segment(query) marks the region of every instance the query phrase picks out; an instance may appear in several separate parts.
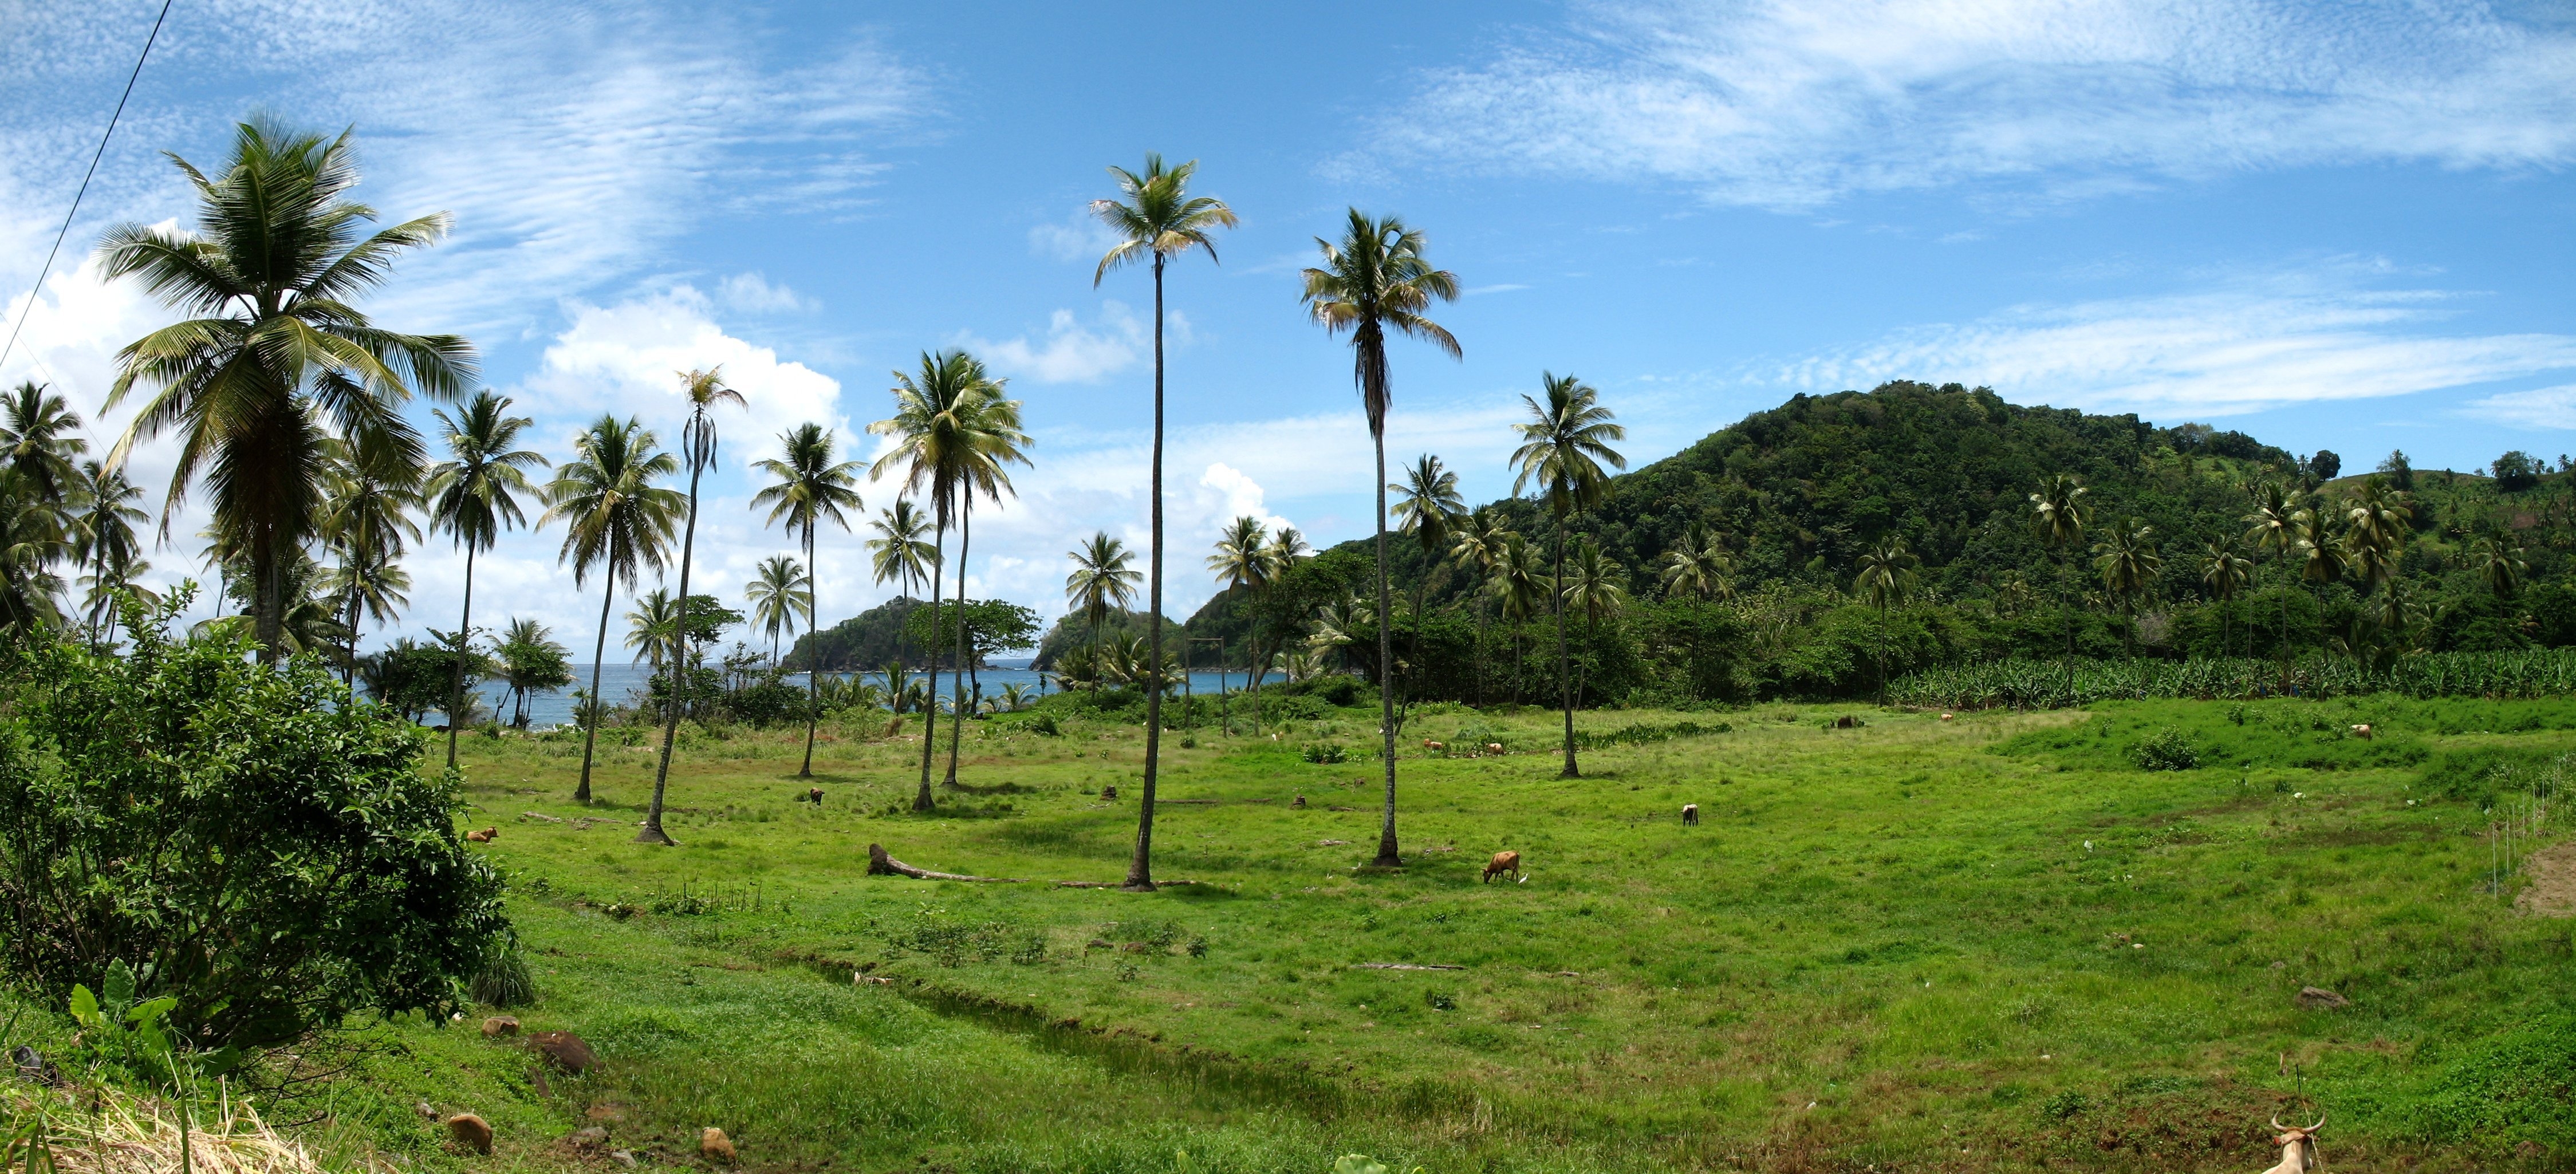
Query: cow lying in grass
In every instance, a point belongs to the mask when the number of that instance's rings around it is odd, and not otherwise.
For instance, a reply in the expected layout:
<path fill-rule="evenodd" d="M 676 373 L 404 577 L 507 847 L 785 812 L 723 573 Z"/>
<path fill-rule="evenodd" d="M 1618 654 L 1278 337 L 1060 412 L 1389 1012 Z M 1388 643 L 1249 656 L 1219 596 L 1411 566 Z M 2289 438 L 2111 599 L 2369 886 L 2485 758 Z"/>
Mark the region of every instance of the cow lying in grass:
<path fill-rule="evenodd" d="M 2283 1147 L 2281 1162 L 2267 1170 L 2262 1174 L 2304 1174 L 2318 1165 L 2313 1135 L 2325 1124 L 2326 1117 L 2321 1114 L 2319 1121 L 2305 1128 L 2285 1126 L 2274 1116 L 2269 1123 L 2279 1132 L 2273 1143 Z"/>

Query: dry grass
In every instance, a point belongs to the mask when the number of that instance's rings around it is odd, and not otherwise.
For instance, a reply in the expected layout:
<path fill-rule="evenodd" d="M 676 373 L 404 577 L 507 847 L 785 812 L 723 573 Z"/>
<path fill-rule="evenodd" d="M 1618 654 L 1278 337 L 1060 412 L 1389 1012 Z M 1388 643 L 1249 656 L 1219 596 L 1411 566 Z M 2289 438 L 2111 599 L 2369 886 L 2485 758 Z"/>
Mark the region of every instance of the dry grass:
<path fill-rule="evenodd" d="M 7 1159 L 0 1168 L 22 1167 L 31 1174 L 167 1174 L 185 1169 L 193 1174 L 318 1174 L 324 1168 L 303 1144 L 276 1131 L 247 1103 L 220 1096 L 216 1105 L 193 1107 L 184 1128 L 177 1106 L 109 1088 L 67 1095 L 49 1090 L 12 1091 L 6 1098 L 10 1121 Z"/>

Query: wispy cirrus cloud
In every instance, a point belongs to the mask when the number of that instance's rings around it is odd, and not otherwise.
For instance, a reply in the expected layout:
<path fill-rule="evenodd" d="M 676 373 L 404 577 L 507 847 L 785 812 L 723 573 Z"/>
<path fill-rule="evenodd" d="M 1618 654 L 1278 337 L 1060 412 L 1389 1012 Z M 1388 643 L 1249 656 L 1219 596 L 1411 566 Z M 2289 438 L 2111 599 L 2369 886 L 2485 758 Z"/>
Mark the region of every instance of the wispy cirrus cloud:
<path fill-rule="evenodd" d="M 2058 198 L 2084 198 L 2186 177 L 2301 164 L 2400 161 L 2460 168 L 2559 168 L 2576 159 L 2576 27 L 2517 22 L 2488 5 L 2193 0 L 1780 0 L 1721 6 L 1662 0 L 1591 0 L 1559 27 L 1528 31 L 1497 46 L 1481 62 L 1426 72 L 1416 101 L 1375 129 L 1375 146 L 1350 162 L 1365 170 L 1378 158 L 1423 156 L 1472 169 L 1663 179 L 1695 187 L 1717 202 L 1781 208 L 1811 207 L 1854 193 L 1993 182 Z"/>
<path fill-rule="evenodd" d="M 2456 334 L 2440 329 L 2460 295 L 2436 289 L 2366 289 L 2331 270 L 2236 280 L 2198 293 L 2019 307 L 1970 322 L 1921 325 L 1851 346 L 1743 369 L 1740 377 L 1749 384 L 1819 391 L 1869 387 L 1891 377 L 1989 386 L 2021 403 L 2218 417 L 2299 403 L 2356 400 L 2460 388 L 2576 368 L 2576 334 Z"/>

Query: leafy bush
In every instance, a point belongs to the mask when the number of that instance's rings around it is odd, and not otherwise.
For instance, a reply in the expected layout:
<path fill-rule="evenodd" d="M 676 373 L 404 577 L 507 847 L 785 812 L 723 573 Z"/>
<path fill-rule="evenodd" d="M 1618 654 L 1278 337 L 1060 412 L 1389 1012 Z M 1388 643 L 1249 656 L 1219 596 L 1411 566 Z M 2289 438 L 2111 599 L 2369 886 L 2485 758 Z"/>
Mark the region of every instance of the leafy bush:
<path fill-rule="evenodd" d="M 2199 754 L 2190 741 L 2182 732 L 2171 727 L 2165 727 L 2154 735 L 2133 745 L 2130 750 L 2130 758 L 2139 768 L 2151 771 L 2177 771 L 2197 769 L 2200 765 Z"/>
<path fill-rule="evenodd" d="M 456 778 L 423 775 L 424 733 L 374 704 L 358 704 L 313 660 L 260 667 L 235 640 L 169 636 L 185 594 L 150 614 L 129 606 L 134 649 L 127 657 L 96 657 L 68 640 L 26 642 L 0 653 L 0 936 L 6 977 L 55 1005 L 121 960 L 133 960 L 138 997 L 175 999 L 168 1018 L 175 1032 L 198 1047 L 270 1045 L 335 1025 L 353 1011 L 446 1013 L 506 930 L 499 874 L 461 844 L 453 824 L 461 806 Z"/>
<path fill-rule="evenodd" d="M 1303 761 L 1313 764 L 1339 764 L 1347 761 L 1347 750 L 1338 743 L 1308 743 L 1302 750 Z"/>

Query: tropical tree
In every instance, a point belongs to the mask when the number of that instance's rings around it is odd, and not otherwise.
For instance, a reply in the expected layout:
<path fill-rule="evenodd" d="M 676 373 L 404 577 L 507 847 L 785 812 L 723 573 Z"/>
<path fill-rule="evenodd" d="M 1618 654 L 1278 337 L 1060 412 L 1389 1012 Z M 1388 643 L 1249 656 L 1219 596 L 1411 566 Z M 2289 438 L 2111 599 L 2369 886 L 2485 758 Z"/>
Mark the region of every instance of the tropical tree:
<path fill-rule="evenodd" d="M 56 624 L 60 619 L 57 598 L 64 588 L 59 576 L 48 569 L 62 558 L 67 548 L 59 511 L 44 500 L 40 491 L 15 469 L 0 467 L 0 631 L 23 632 Z"/>
<path fill-rule="evenodd" d="M 527 523 L 518 498 L 533 491 L 527 471 L 549 464 L 538 452 L 513 448 L 533 420 L 506 414 L 513 401 L 487 389 L 477 393 L 453 419 L 442 409 L 435 412 L 451 459 L 432 468 L 426 488 L 433 528 L 446 530 L 466 555 L 460 639 L 470 639 L 474 573 L 478 551 L 491 549 L 502 531 Z M 449 711 L 448 766 L 456 765 L 458 732 L 462 722 L 453 717 L 465 711 L 465 656 L 456 656 Z"/>
<path fill-rule="evenodd" d="M 550 630 L 536 620 L 523 618 L 510 621 L 493 652 L 512 707 L 512 725 L 523 730 L 528 724 L 528 703 L 535 692 L 557 689 L 572 683 L 567 648 L 552 640 Z"/>
<path fill-rule="evenodd" d="M 2124 627 L 2130 657 L 2135 658 L 2136 617 L 2141 603 L 2149 597 L 2163 563 L 2153 538 L 2153 528 L 2140 518 L 2131 517 L 2110 529 L 2094 547 L 2094 564 L 2104 591 L 2121 609 L 2128 622 Z"/>
<path fill-rule="evenodd" d="M 1542 604 L 1555 596 L 1554 578 L 1547 574 L 1538 550 L 1517 533 L 1505 531 L 1487 586 L 1503 619 L 1513 625 L 1513 702 L 1518 705 L 1522 690 L 1524 654 L 1522 635 L 1527 625 L 1539 615 Z"/>
<path fill-rule="evenodd" d="M 142 559 L 137 530 L 150 516 L 136 504 L 144 494 L 119 471 L 111 470 L 95 459 L 80 463 L 78 487 L 72 495 L 77 505 L 70 522 L 74 560 L 91 569 L 85 579 L 91 586 L 85 605 L 93 643 L 105 647 L 118 621 L 116 600 L 119 593 L 135 591 L 134 577 L 150 565 Z"/>
<path fill-rule="evenodd" d="M 590 688 L 585 699 L 583 765 L 574 800 L 588 804 L 597 726 L 604 713 L 599 687 L 610 614 L 621 581 L 633 587 L 641 570 L 661 571 L 683 502 L 679 493 L 656 483 L 678 471 L 678 457 L 657 449 L 657 437 L 636 420 L 604 415 L 575 440 L 575 458 L 559 467 L 542 495 L 547 509 L 542 522 L 565 521 L 567 529 L 558 560 L 572 563 L 578 588 L 595 568 L 605 577 Z"/>
<path fill-rule="evenodd" d="M 1911 550 L 1901 535 L 1886 535 L 1859 557 L 1854 588 L 1879 612 L 1878 667 L 1881 705 L 1885 704 L 1887 680 L 1885 660 L 1889 634 L 1886 616 L 1891 605 L 1901 601 L 1911 588 L 1920 560 Z"/>
<path fill-rule="evenodd" d="M 2199 571 L 2202 584 L 2221 602 L 2222 628 L 2221 654 L 2225 655 L 2229 642 L 2227 638 L 2227 624 L 2233 599 L 2250 583 L 2254 567 L 2253 561 L 2245 557 L 2235 543 L 2214 540 L 2205 544 L 2199 559 Z"/>
<path fill-rule="evenodd" d="M 420 540 L 421 530 L 410 514 L 423 504 L 421 488 L 422 467 L 415 463 L 371 463 L 359 460 L 350 445 L 334 440 L 321 445 L 325 463 L 323 477 L 328 493 L 321 521 L 321 536 L 338 558 L 338 566 L 328 579 L 342 601 L 349 664 L 354 667 L 361 614 L 381 622 L 392 619 L 407 602 L 401 593 L 410 584 L 397 565 L 409 542 Z"/>
<path fill-rule="evenodd" d="M 1162 664 L 1163 470 L 1165 370 L 1164 349 L 1164 281 L 1167 262 L 1199 248 L 1215 263 L 1214 230 L 1236 226 L 1237 218 L 1221 199 L 1189 196 L 1188 186 L 1197 166 L 1195 161 L 1167 169 L 1160 154 L 1148 153 L 1142 174 L 1113 166 L 1109 170 L 1117 179 L 1119 198 L 1092 201 L 1091 211 L 1119 240 L 1102 258 L 1095 272 L 1095 288 L 1112 269 L 1139 262 L 1149 262 L 1154 282 L 1154 353 L 1153 434 L 1149 470 L 1149 507 L 1148 640 L 1152 664 Z M 1149 689 L 1147 696 L 1146 744 L 1138 830 L 1126 888 L 1151 892 L 1151 837 L 1159 763 L 1161 689 Z"/>
<path fill-rule="evenodd" d="M 623 641 L 624 647 L 635 654 L 634 661 L 647 664 L 658 674 L 684 667 L 680 645 L 680 611 L 669 588 L 657 587 L 636 599 L 636 607 L 624 616 L 628 624 L 628 632 Z M 675 675 L 671 708 L 680 708 L 680 692 Z"/>
<path fill-rule="evenodd" d="M 1265 578 L 1256 597 L 1264 597 L 1302 561 L 1313 558 L 1312 548 L 1294 526 L 1282 526 L 1272 536 L 1262 552 Z M 1264 628 L 1248 633 L 1247 638 L 1255 642 L 1255 662 L 1266 663 L 1260 659 L 1284 645 L 1290 633 Z M 1248 676 L 1254 692 L 1256 720 L 1261 716 L 1259 689 L 1266 672 L 1256 667 Z"/>
<path fill-rule="evenodd" d="M 1693 527 L 1663 556 L 1660 579 L 1667 596 L 1674 598 L 1689 597 L 1703 600 L 1730 597 L 1733 589 L 1729 579 L 1729 564 L 1722 543 L 1702 528 Z"/>
<path fill-rule="evenodd" d="M 1100 644 L 1100 627 L 1112 609 L 1131 609 L 1135 601 L 1134 587 L 1144 574 L 1132 569 L 1133 553 L 1103 529 L 1068 554 L 1074 568 L 1063 584 L 1068 601 L 1081 613 L 1091 630 L 1090 646 L 1096 651 Z"/>
<path fill-rule="evenodd" d="M 940 553 L 935 545 L 921 536 L 931 532 L 931 522 L 906 498 L 898 498 L 893 508 L 881 511 L 868 527 L 877 535 L 863 544 L 869 553 L 872 581 L 879 586 L 893 581 L 907 599 L 932 580 L 932 568 Z M 900 688 L 890 682 L 889 691 Z M 899 628 L 898 642 L 904 637 Z M 809 664 L 809 670 L 820 666 Z"/>
<path fill-rule="evenodd" d="M 773 555 L 763 560 L 756 568 L 756 578 L 744 585 L 744 593 L 751 606 L 751 620 L 773 643 L 772 663 L 779 662 L 783 637 L 791 642 L 800 622 L 812 628 L 813 610 L 811 599 L 812 578 L 805 567 L 790 555 Z"/>
<path fill-rule="evenodd" d="M 1614 414 L 1600 404 L 1598 392 L 1570 374 L 1562 378 L 1543 372 L 1544 403 L 1525 394 L 1522 398 L 1529 411 L 1529 422 L 1513 425 L 1522 442 L 1509 459 L 1517 471 L 1513 492 L 1517 495 L 1534 482 L 1555 519 L 1555 580 L 1564 580 L 1567 539 L 1573 514 L 1596 506 L 1606 490 L 1608 476 L 1602 465 L 1625 469 L 1626 459 L 1609 445 L 1624 438 L 1624 428 L 1612 422 Z M 1572 718 L 1574 698 L 1569 654 L 1565 636 L 1562 592 L 1554 594 L 1564 738 L 1563 778 L 1579 777 Z"/>
<path fill-rule="evenodd" d="M 2089 490 L 2071 473 L 2054 473 L 2042 479 L 2038 491 L 2029 495 L 2035 531 L 2045 546 L 2060 554 L 2061 579 L 2069 575 L 2071 553 L 2081 549 L 2090 516 Z M 2072 607 L 2065 609 L 2067 647 L 2065 667 L 2068 690 L 2073 688 L 2076 616 Z"/>
<path fill-rule="evenodd" d="M 685 602 L 689 597 L 701 477 L 716 459 L 720 439 L 710 410 L 723 403 L 748 407 L 741 393 L 722 382 L 721 366 L 677 373 L 690 416 L 682 431 L 682 458 L 690 474 L 678 583 L 678 598 Z M 651 800 L 634 842 L 667 845 L 672 843 L 661 825 L 669 769 L 676 741 L 677 726 L 683 706 L 679 703 L 680 693 L 675 686 L 673 703 L 664 707 L 662 739 Z M 679 672 L 688 667 L 692 624 L 681 623 L 676 631 Z"/>
<path fill-rule="evenodd" d="M 165 525 L 201 476 L 212 489 L 214 526 L 243 557 L 255 586 L 252 614 L 263 660 L 273 660 L 286 607 L 285 568 L 320 531 L 327 498 L 325 441 L 334 435 L 348 444 L 353 462 L 389 483 L 423 463 L 423 445 L 400 409 L 415 392 L 444 400 L 462 396 L 474 376 L 471 346 L 455 335 L 407 335 L 375 326 L 353 301 L 386 279 L 398 254 L 436 242 L 447 230 L 445 214 L 418 218 L 360 236 L 375 211 L 346 197 L 358 178 L 351 135 L 327 139 L 261 119 L 239 125 L 228 162 L 211 176 L 172 156 L 199 197 L 198 232 L 127 223 L 108 231 L 99 248 L 101 273 L 110 280 L 136 275 L 167 307 L 199 316 L 162 328 L 122 348 L 106 404 L 111 411 L 140 385 L 153 390 L 109 455 L 108 468 L 120 469 L 135 444 L 175 429 L 182 437 L 164 508 Z"/>
<path fill-rule="evenodd" d="M 1446 469 L 1437 455 L 1423 454 L 1404 473 L 1404 481 L 1387 487 L 1399 495 L 1392 509 L 1399 520 L 1399 531 L 1415 539 L 1422 557 L 1422 570 L 1416 577 L 1413 607 L 1414 631 L 1412 659 L 1416 666 L 1420 665 L 1424 599 L 1433 572 L 1445 558 L 1453 534 L 1467 516 L 1467 507 L 1459 491 L 1456 473 Z"/>
<path fill-rule="evenodd" d="M 82 422 L 61 395 L 49 393 L 48 386 L 25 380 L 0 401 L 0 465 L 19 473 L 21 486 L 45 504 L 61 510 L 84 485 L 77 461 L 88 449 L 87 441 L 77 434 Z"/>
<path fill-rule="evenodd" d="M 1317 238 L 1323 264 L 1303 271 L 1303 299 L 1314 321 L 1334 334 L 1350 333 L 1354 352 L 1354 380 L 1361 397 L 1374 447 L 1377 490 L 1375 513 L 1376 598 L 1383 603 L 1388 597 L 1385 420 L 1391 405 L 1391 376 L 1386 347 L 1388 330 L 1430 342 L 1455 359 L 1463 354 L 1453 334 L 1423 315 L 1433 300 L 1454 301 L 1460 293 L 1455 274 L 1434 268 L 1423 255 L 1424 236 L 1395 218 L 1373 219 L 1352 207 L 1339 244 Z M 1395 830 L 1396 777 L 1394 696 L 1392 682 L 1382 674 L 1380 683 L 1385 802 L 1380 841 L 1373 865 L 1392 868 L 1401 865 Z M 1378 661 L 1383 668 L 1392 666 L 1390 631 L 1380 625 Z"/>
<path fill-rule="evenodd" d="M 2276 481 L 2249 487 L 2252 509 L 2243 520 L 2249 526 L 2243 540 L 2258 553 L 2270 552 L 2276 563 L 2285 562 L 2298 545 L 2296 500 L 2285 485 Z M 2285 674 L 2288 655 L 2288 596 L 2285 592 L 2281 601 L 2280 642 Z"/>
<path fill-rule="evenodd" d="M 1465 514 L 1455 526 L 1448 557 L 1452 563 L 1467 571 L 1475 581 L 1473 604 L 1480 647 L 1487 631 L 1487 613 L 1483 601 L 1509 531 L 1490 507 L 1482 507 Z M 1483 704 L 1484 664 L 1480 656 L 1474 663 L 1475 696 L 1477 704 Z"/>
<path fill-rule="evenodd" d="M 1586 631 L 1597 648 L 1599 627 L 1604 620 L 1617 616 L 1627 603 L 1626 569 L 1610 558 L 1590 536 L 1585 535 L 1575 543 L 1571 560 L 1564 575 L 1561 593 L 1565 607 L 1582 613 L 1586 621 Z M 1584 686 L 1578 676 L 1575 691 L 1579 696 Z"/>
<path fill-rule="evenodd" d="M 1267 525 L 1257 516 L 1238 516 L 1221 529 L 1214 550 L 1204 563 L 1226 592 L 1242 587 L 1255 605 L 1267 591 L 1276 570 L 1268 544 Z M 1258 631 L 1246 629 L 1246 660 L 1258 660 Z M 1256 672 L 1248 676 L 1258 723 L 1260 674 Z"/>
<path fill-rule="evenodd" d="M 816 531 L 825 519 L 849 531 L 848 513 L 864 508 L 856 486 L 864 468 L 859 461 L 838 462 L 834 432 L 810 422 L 782 434 L 783 456 L 761 460 L 755 467 L 772 478 L 772 483 L 754 496 L 753 506 L 769 505 L 768 523 L 785 525 L 803 539 L 807 568 L 817 568 Z M 819 710 L 819 666 L 808 664 L 808 727 L 804 760 L 798 777 L 810 777 Z M 815 595 L 817 574 L 806 575 L 802 613 L 811 632 L 818 609 Z"/>
<path fill-rule="evenodd" d="M 2345 576 L 2349 564 L 2347 550 L 2334 531 L 2336 514 L 2320 496 L 2293 515 L 2294 551 L 2300 562 L 2299 579 L 2319 590 Z M 2324 608 L 2319 607 L 2320 640 L 2324 638 Z"/>
<path fill-rule="evenodd" d="M 955 349 L 921 355 L 917 376 L 895 372 L 895 414 L 870 425 L 870 432 L 894 438 L 894 447 L 875 461 L 870 475 L 880 477 L 900 467 L 911 490 L 928 492 L 934 509 L 935 526 L 930 631 L 938 633 L 945 533 L 954 521 L 961 531 L 959 605 L 963 606 L 967 555 L 964 513 L 978 491 L 996 502 L 1009 485 L 1005 465 L 1028 462 L 1023 450 L 1031 443 L 1020 425 L 1019 402 L 1005 398 L 1003 382 L 990 376 L 981 362 L 966 352 Z M 934 806 L 929 780 L 935 751 L 936 705 L 925 707 L 924 751 L 914 809 L 925 812 Z M 967 624 L 959 623 L 959 673 L 965 672 Z M 939 666 L 936 651 L 930 657 L 930 696 L 936 698 Z M 953 737 L 949 782 L 955 782 L 956 749 Z"/>
<path fill-rule="evenodd" d="M 2517 594 L 2529 569 L 2522 548 L 2503 538 L 2489 536 L 2476 539 L 2469 548 L 2468 561 L 2480 580 L 2498 600 L 2508 599 Z"/>

